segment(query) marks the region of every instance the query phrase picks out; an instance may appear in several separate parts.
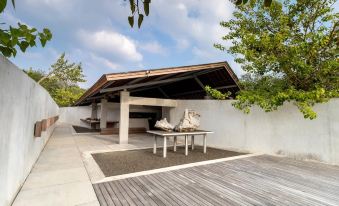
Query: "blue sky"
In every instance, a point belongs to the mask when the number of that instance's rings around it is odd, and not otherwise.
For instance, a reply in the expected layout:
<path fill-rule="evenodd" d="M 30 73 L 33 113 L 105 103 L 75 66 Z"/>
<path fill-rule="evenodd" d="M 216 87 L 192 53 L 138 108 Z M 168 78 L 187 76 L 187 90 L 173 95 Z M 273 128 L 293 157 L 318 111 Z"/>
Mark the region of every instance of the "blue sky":
<path fill-rule="evenodd" d="M 66 56 L 72 61 L 82 63 L 87 82 L 81 85 L 86 88 L 92 85 L 102 74 L 140 69 L 147 69 L 223 61 L 228 60 L 239 75 L 240 67 L 233 63 L 232 57 L 223 52 L 216 50 L 212 43 L 221 42 L 221 38 L 226 31 L 218 25 L 220 21 L 230 19 L 234 8 L 233 4 L 226 0 L 153 0 L 150 9 L 150 16 L 145 18 L 141 29 L 131 29 L 126 19 L 129 14 L 129 5 L 124 0 L 102 0 L 98 1 L 88 0 L 19 0 L 15 10 L 9 5 L 2 17 L 7 24 L 15 24 L 19 21 L 40 29 L 47 27 L 53 32 L 53 40 L 44 48 L 40 46 L 28 49 L 26 53 L 19 53 L 15 58 L 11 58 L 12 62 L 24 69 L 31 67 L 37 69 L 47 70 L 62 52 L 66 52 Z"/>
<path fill-rule="evenodd" d="M 218 25 L 220 21 L 231 19 L 234 6 L 229 0 L 153 0 L 150 9 L 150 16 L 145 18 L 141 29 L 131 29 L 126 19 L 130 12 L 128 2 L 117 0 L 19 0 L 14 11 L 10 5 L 1 17 L 4 22 L 12 25 L 19 21 L 40 29 L 47 27 L 53 32 L 53 38 L 45 48 L 39 47 L 28 49 L 26 53 L 19 53 L 15 58 L 11 58 L 12 62 L 24 69 L 30 68 L 47 70 L 63 51 L 71 61 L 82 63 L 87 82 L 80 86 L 87 88 L 93 84 L 102 74 L 141 69 L 147 69 L 204 63 L 220 61 L 228 61 L 235 72 L 239 75 L 243 73 L 239 65 L 233 62 L 233 57 L 214 48 L 212 43 L 222 43 L 221 37 L 228 31 Z"/>

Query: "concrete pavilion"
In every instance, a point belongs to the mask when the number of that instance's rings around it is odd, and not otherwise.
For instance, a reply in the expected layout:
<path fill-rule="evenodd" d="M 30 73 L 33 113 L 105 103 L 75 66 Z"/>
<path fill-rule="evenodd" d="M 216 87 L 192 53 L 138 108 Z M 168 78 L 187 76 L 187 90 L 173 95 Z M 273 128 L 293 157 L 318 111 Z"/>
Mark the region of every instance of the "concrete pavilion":
<path fill-rule="evenodd" d="M 206 64 L 166 68 L 118 73 L 105 74 L 78 99 L 74 106 L 92 105 L 92 119 L 97 119 L 98 110 L 98 105 L 100 105 L 100 128 L 104 130 L 107 126 L 108 106 L 109 103 L 120 103 L 119 132 L 119 143 L 122 144 L 128 143 L 129 124 L 130 112 L 130 105 L 136 105 L 160 107 L 162 108 L 163 117 L 166 110 L 177 106 L 177 100 L 184 99 L 206 99 L 206 94 L 204 88 L 206 85 L 224 92 L 230 91 L 234 97 L 235 93 L 239 90 L 238 79 L 237 77 L 227 62 L 218 62 Z"/>

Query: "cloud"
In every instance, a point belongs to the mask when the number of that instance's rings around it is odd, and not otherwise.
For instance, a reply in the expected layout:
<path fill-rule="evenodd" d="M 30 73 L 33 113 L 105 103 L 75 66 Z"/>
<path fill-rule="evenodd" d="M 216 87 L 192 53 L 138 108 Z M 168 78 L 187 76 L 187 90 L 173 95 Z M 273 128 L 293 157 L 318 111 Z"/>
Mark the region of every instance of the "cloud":
<path fill-rule="evenodd" d="M 101 30 L 101 31 L 92 32 L 80 31 L 78 36 L 82 42 L 85 46 L 90 49 L 106 56 L 114 56 L 128 60 L 133 61 L 142 61 L 143 57 L 137 50 L 135 42 L 126 36 L 122 34 L 112 31 Z"/>
<path fill-rule="evenodd" d="M 65 51 L 72 61 L 81 62 L 88 80 L 87 87 L 103 74 L 115 71 L 127 71 L 136 69 L 165 67 L 179 65 L 185 65 L 228 60 L 233 60 L 225 53 L 213 48 L 213 44 L 222 42 L 221 37 L 228 32 L 219 25 L 219 21 L 231 19 L 234 6 L 229 0 L 160 0 L 152 1 L 150 8 L 150 15 L 144 19 L 141 29 L 135 28 L 131 29 L 128 24 L 127 17 L 130 13 L 129 3 L 123 0 L 102 0 L 98 1 L 88 0 L 22 0 L 16 6 L 15 10 L 11 9 L 7 15 L 4 21 L 11 24 L 18 20 L 22 20 L 40 30 L 46 27 L 52 31 L 53 35 L 52 41 L 47 44 L 47 48 L 53 48 L 58 55 Z M 39 47 L 29 48 L 28 52 L 13 60 L 17 65 L 26 67 L 30 65 L 36 67 L 45 68 L 55 61 L 55 55 L 46 52 L 46 48 Z"/>
<path fill-rule="evenodd" d="M 152 3 L 150 20 L 151 27 L 157 28 L 163 32 L 170 35 L 177 43 L 176 48 L 180 50 L 197 47 L 204 50 L 204 52 L 209 52 L 213 55 L 215 49 L 212 44 L 222 42 L 221 38 L 228 32 L 219 25 L 219 23 L 224 20 L 228 20 L 232 18 L 232 14 L 235 8 L 233 2 L 222 0 L 211 0 L 207 1 L 191 0 L 173 0 L 169 1 L 163 0 L 152 1 Z"/>
<path fill-rule="evenodd" d="M 111 61 L 105 58 L 98 56 L 93 53 L 91 53 L 90 56 L 94 63 L 93 65 L 97 65 L 97 66 L 101 64 L 104 66 L 113 70 L 116 70 L 120 65 L 116 63 L 114 63 Z"/>
<path fill-rule="evenodd" d="M 167 53 L 167 49 L 160 44 L 160 43 L 156 41 L 151 41 L 153 42 L 148 42 L 139 44 L 140 49 L 150 53 L 157 54 L 165 55 Z"/>

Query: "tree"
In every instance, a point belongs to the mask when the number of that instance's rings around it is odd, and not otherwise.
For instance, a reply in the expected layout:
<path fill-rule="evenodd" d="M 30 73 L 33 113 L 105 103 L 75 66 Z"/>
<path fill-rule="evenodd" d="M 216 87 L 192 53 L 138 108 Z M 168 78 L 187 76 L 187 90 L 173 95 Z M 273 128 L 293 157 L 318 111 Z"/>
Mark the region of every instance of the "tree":
<path fill-rule="evenodd" d="M 79 82 L 85 82 L 84 77 L 83 73 L 82 75 L 82 71 L 81 62 L 80 64 L 70 63 L 69 62 L 65 57 L 65 53 L 63 53 L 58 59 L 51 67 L 47 75 L 46 75 L 37 82 L 40 83 L 46 79 L 51 77 L 55 77 L 56 78 L 67 86 L 71 86 L 78 83 Z"/>
<path fill-rule="evenodd" d="M 223 40 L 232 41 L 232 46 L 227 48 L 221 44 L 216 44 L 215 47 L 221 50 L 226 50 L 236 57 L 235 61 L 241 64 L 243 70 L 248 73 L 241 80 L 242 89 L 237 95 L 234 106 L 248 113 L 252 105 L 257 105 L 267 112 L 275 110 L 286 102 L 293 102 L 303 114 L 305 118 L 314 119 L 317 115 L 312 109 L 313 104 L 327 102 L 330 98 L 339 97 L 339 76 L 338 47 L 339 40 L 338 31 L 338 13 L 334 13 L 331 7 L 336 0 L 285 0 L 281 3 L 273 0 L 271 7 L 262 7 L 263 0 L 251 0 L 248 4 L 242 5 L 234 12 L 234 19 L 227 22 L 221 22 L 221 26 L 229 30 L 228 34 L 224 36 Z"/>
<path fill-rule="evenodd" d="M 32 47 L 36 46 L 38 39 L 43 47 L 46 45 L 46 42 L 51 40 L 52 35 L 49 29 L 45 28 L 40 32 L 35 28 L 30 28 L 26 25 L 18 22 L 18 26 L 14 27 L 15 26 L 9 26 L 9 28 L 3 28 L 5 24 L 1 22 L 0 31 L 0 50 L 1 54 L 7 57 L 16 56 L 18 47 L 24 53 L 28 47 Z M 7 0 L 0 0 L 0 14 L 3 13 L 7 5 Z M 12 0 L 13 7 L 15 7 L 15 2 L 16 1 Z"/>
<path fill-rule="evenodd" d="M 81 97 L 85 90 L 79 87 L 78 84 L 80 82 L 85 82 L 81 64 L 70 63 L 65 57 L 64 52 L 52 66 L 47 74 L 41 70 L 34 70 L 31 68 L 25 72 L 33 79 L 46 89 L 50 94 L 55 101 L 59 106 L 71 106 L 75 101 Z"/>

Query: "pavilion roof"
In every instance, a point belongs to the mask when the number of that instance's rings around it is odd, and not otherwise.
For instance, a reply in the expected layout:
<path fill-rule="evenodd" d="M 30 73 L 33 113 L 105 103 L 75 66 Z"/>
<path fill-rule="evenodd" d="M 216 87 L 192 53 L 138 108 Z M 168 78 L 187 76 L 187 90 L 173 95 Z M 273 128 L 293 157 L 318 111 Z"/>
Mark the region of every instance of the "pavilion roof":
<path fill-rule="evenodd" d="M 111 101 L 119 101 L 119 92 L 123 90 L 130 91 L 131 96 L 162 98 L 175 99 L 203 99 L 206 95 L 203 87 L 207 85 L 222 91 L 231 91 L 233 95 L 239 90 L 238 79 L 237 77 L 227 62 L 218 62 L 214 63 L 185 66 L 166 68 L 117 73 L 105 74 L 79 98 L 75 105 L 87 105 L 99 101 L 103 98 L 109 99 Z"/>

